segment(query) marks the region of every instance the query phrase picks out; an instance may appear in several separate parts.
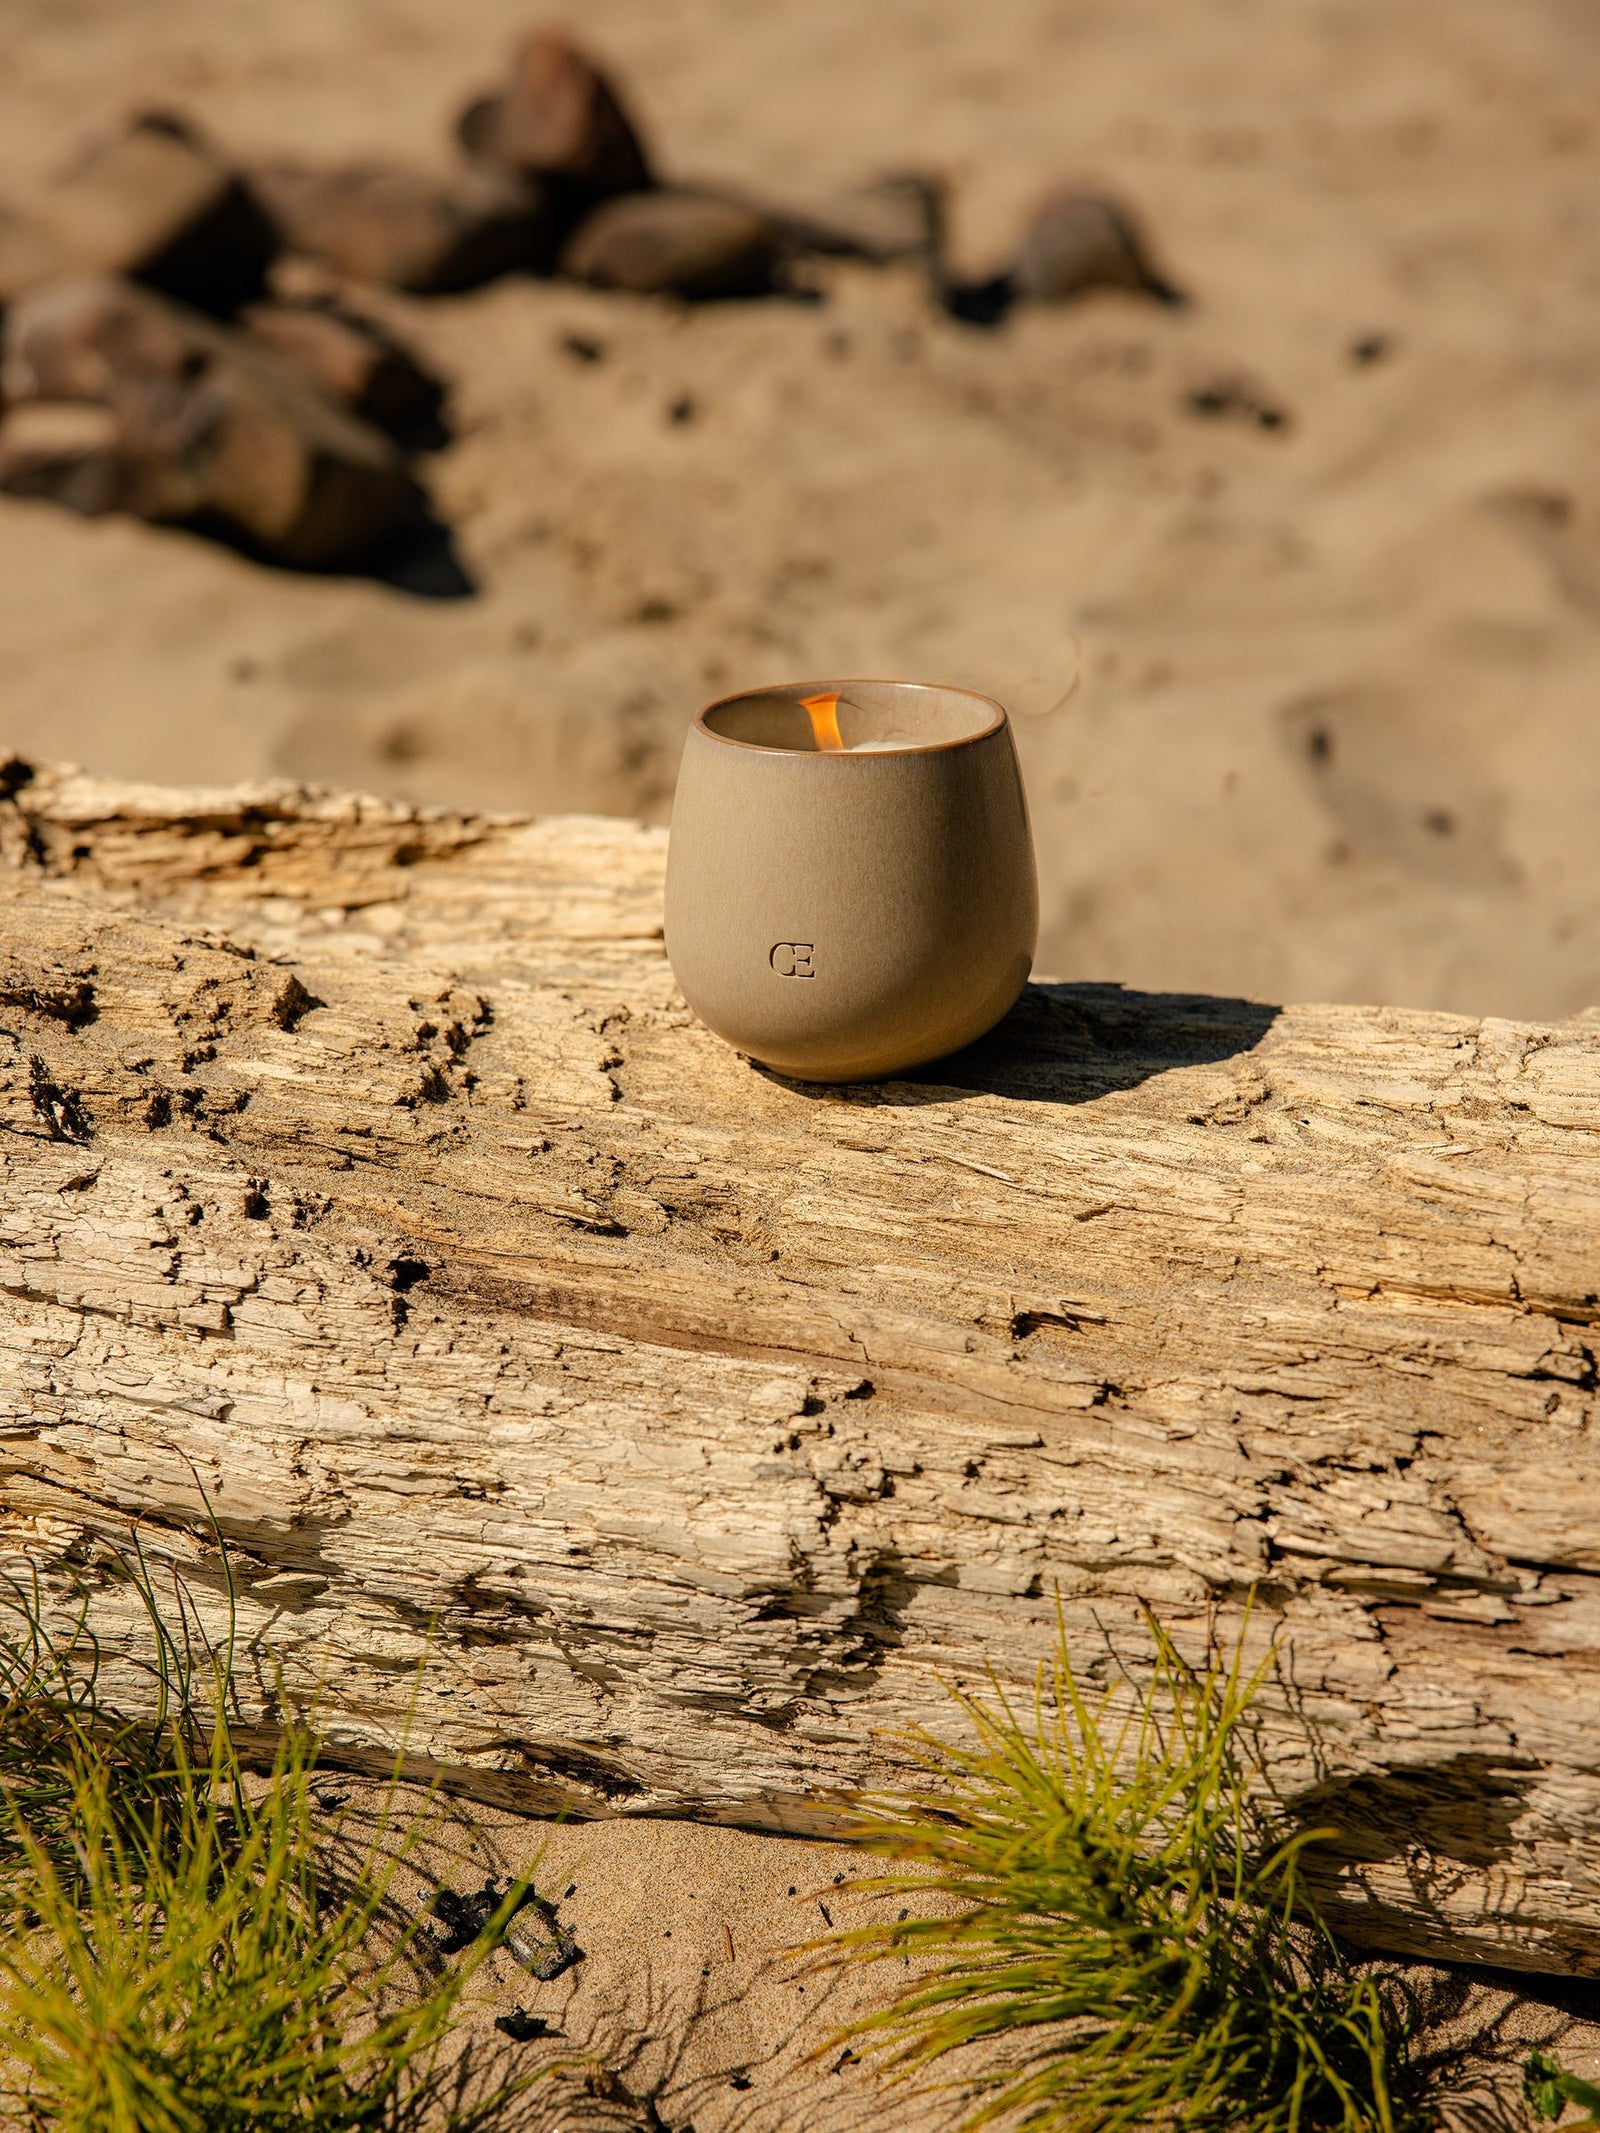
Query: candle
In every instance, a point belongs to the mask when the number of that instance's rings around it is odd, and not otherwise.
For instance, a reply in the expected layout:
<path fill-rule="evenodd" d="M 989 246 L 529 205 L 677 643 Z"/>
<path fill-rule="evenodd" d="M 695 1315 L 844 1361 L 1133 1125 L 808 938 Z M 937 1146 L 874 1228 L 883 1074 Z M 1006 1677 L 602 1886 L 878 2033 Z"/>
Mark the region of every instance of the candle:
<path fill-rule="evenodd" d="M 709 705 L 690 731 L 675 797 L 666 890 L 665 937 L 673 969 L 691 1008 L 728 1043 L 777 1072 L 805 1081 L 869 1081 L 901 1073 L 966 1045 L 1005 1013 L 1026 980 L 1037 927 L 1037 891 L 1020 776 L 1006 715 L 994 702 L 960 689 L 870 680 L 756 688 Z M 858 752 L 881 757 L 871 772 L 838 771 L 833 759 Z"/>

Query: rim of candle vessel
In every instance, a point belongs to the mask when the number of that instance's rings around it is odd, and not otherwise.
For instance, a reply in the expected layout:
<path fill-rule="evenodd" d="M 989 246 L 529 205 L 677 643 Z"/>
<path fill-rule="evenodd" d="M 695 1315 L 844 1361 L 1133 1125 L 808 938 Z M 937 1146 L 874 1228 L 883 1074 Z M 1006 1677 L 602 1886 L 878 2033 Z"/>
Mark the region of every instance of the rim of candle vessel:
<path fill-rule="evenodd" d="M 780 755 L 834 761 L 863 756 L 881 759 L 899 755 L 926 754 L 964 748 L 991 737 L 1009 724 L 1007 710 L 996 700 L 978 691 L 947 684 L 911 682 L 901 679 L 856 677 L 846 680 L 811 680 L 789 683 L 773 683 L 734 691 L 706 705 L 695 718 L 693 727 L 718 744 L 758 755 Z M 707 723 L 713 715 L 731 705 L 755 699 L 793 695 L 796 708 L 804 709 L 804 695 L 818 696 L 836 691 L 843 700 L 851 689 L 886 688 L 961 699 L 987 709 L 991 715 L 983 727 L 947 740 L 894 742 L 892 746 L 850 746 L 840 749 L 790 748 L 740 740 L 719 731 Z"/>

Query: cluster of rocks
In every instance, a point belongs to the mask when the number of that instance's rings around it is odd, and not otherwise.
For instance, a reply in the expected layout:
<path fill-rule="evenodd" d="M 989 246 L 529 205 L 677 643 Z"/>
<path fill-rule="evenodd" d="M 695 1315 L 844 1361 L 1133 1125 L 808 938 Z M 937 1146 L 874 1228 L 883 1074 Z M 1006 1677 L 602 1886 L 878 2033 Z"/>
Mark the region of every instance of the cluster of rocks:
<path fill-rule="evenodd" d="M 528 1886 L 523 1891 L 501 1931 L 500 1942 L 523 1969 L 542 1982 L 553 1982 L 585 1957 L 553 1903 Z M 503 1887 L 491 1878 L 477 1891 L 463 1895 L 446 1885 L 419 1891 L 426 1913 L 435 1923 L 430 1937 L 441 1954 L 456 1954 L 486 1934 L 513 1891 L 510 1881 Z"/>
<path fill-rule="evenodd" d="M 0 489 L 52 498 L 88 515 L 116 511 L 200 526 L 276 562 L 315 569 L 361 561 L 427 526 L 426 501 L 410 467 L 414 452 L 437 439 L 444 398 L 441 383 L 377 322 L 326 291 L 293 299 L 280 292 L 286 235 L 254 184 L 190 123 L 150 113 L 99 142 L 25 213 L 0 211 Z"/>
<path fill-rule="evenodd" d="M 512 272 L 561 276 L 590 286 L 698 300 L 767 294 L 794 286 L 795 263 L 809 253 L 923 261 L 939 299 L 959 317 L 993 321 L 1018 299 L 1055 301 L 1107 283 L 1173 300 L 1125 209 L 1094 193 L 1066 189 L 1047 197 L 1024 233 L 1014 263 L 983 282 L 960 282 L 947 269 L 942 188 L 927 177 L 885 181 L 830 217 L 786 211 L 723 191 L 674 185 L 661 177 L 613 82 L 566 37 L 539 31 L 519 43 L 503 81 L 460 112 L 456 167 L 438 173 L 400 163 L 232 159 L 185 118 L 145 113 L 92 148 L 27 210 L 0 208 L 0 491 L 49 497 L 86 514 L 120 511 L 202 527 L 276 562 L 303 568 L 350 567 L 419 532 L 428 522 L 413 459 L 444 436 L 442 384 L 349 294 L 351 283 L 439 296 Z"/>

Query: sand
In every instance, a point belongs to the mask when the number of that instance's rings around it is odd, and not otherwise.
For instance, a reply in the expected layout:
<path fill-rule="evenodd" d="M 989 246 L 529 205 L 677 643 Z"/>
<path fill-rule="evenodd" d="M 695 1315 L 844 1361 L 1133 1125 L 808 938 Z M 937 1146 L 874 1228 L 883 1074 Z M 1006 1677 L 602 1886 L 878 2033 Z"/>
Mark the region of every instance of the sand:
<path fill-rule="evenodd" d="M 900 1960 L 841 1970 L 818 1961 L 817 1939 L 903 1905 L 861 1886 L 881 1864 L 843 1846 L 662 1821 L 547 1825 L 403 1791 L 399 1826 L 428 1831 L 394 1880 L 403 1907 L 439 1881 L 464 1892 L 516 1870 L 532 1879 L 585 1954 L 560 1980 L 539 1984 L 502 1948 L 479 1971 L 452 2037 L 450 2064 L 472 2094 L 531 2072 L 539 2077 L 497 2123 L 496 2133 L 871 2133 L 955 2133 L 978 2093 L 960 2080 L 973 2061 L 958 2054 L 932 2079 L 891 2085 L 861 2039 L 840 2040 L 841 2028 L 890 2002 L 906 1979 Z M 1572 2072 L 1600 2076 L 1600 2029 L 1593 1985 L 1527 1998 L 1509 1979 L 1411 1966 L 1399 1973 L 1420 2018 L 1416 2057 L 1427 2070 L 1441 2133 L 1518 2133 L 1528 2123 L 1520 2099 L 1521 2067 L 1531 2046 L 1553 2051 Z M 360 1837 L 386 1805 L 385 1788 L 338 1780 L 345 1832 Z M 513 2045 L 493 2024 L 514 2010 L 543 2019 L 547 2036 Z"/>
<path fill-rule="evenodd" d="M 529 1874 L 584 1954 L 562 1978 L 541 1984 L 501 1948 L 475 1979 L 451 2044 L 476 2093 L 536 2070 L 538 2080 L 496 2133 L 692 2127 L 695 2133 L 861 2133 L 892 2118 L 919 2133 L 948 2133 L 963 2113 L 961 2096 L 898 2098 L 892 2105 L 861 2047 L 835 2038 L 847 2021 L 887 2002 L 904 1975 L 900 1962 L 861 1972 L 819 1966 L 809 1944 L 830 1930 L 862 1922 L 890 1900 L 851 1891 L 877 1864 L 846 1848 L 670 1822 L 543 1826 L 469 1806 L 445 1807 L 441 1828 L 395 1880 L 402 1901 L 435 1878 L 464 1891 L 514 1870 Z M 546 2037 L 516 2044 L 494 2029 L 494 2020 L 515 2010 L 546 2022 Z M 353 1785 L 347 1816 L 382 1797 Z M 424 1819 L 441 1810 L 422 1802 Z"/>
<path fill-rule="evenodd" d="M 0 741 L 109 772 L 215 780 L 272 771 L 459 804 L 666 814 L 684 724 L 709 693 L 762 680 L 856 672 L 950 679 L 997 693 L 1018 713 L 1045 885 L 1042 970 L 1133 985 L 1554 1016 L 1600 1001 L 1600 779 L 1591 683 L 1599 611 L 1600 21 L 1585 0 L 1458 0 L 1450 9 L 1394 8 L 1382 0 L 990 0 L 811 0 L 587 0 L 577 24 L 619 66 L 666 165 L 816 202 L 886 169 L 931 165 L 953 180 L 957 247 L 975 272 L 1002 260 L 1036 191 L 1075 173 L 1112 185 L 1143 212 L 1164 269 L 1195 298 L 1185 313 L 1110 293 L 986 332 L 936 317 L 911 271 L 819 270 L 820 300 L 677 309 L 526 282 L 386 309 L 455 381 L 458 437 L 430 474 L 476 599 L 426 600 L 382 584 L 273 574 L 183 534 L 0 503 Z M 205 0 L 11 0 L 0 124 L 0 194 L 18 191 L 130 102 L 181 103 L 241 147 L 444 158 L 446 120 L 528 16 L 522 0 L 280 0 L 270 9 Z"/>

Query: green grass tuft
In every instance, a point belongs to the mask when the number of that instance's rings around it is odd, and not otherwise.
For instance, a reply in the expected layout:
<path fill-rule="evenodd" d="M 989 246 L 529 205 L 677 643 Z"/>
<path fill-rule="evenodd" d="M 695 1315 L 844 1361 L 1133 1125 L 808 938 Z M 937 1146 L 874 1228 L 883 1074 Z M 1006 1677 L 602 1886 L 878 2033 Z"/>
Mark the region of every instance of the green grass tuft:
<path fill-rule="evenodd" d="M 1534 2050 L 1526 2058 L 1523 2073 L 1523 2092 L 1534 2118 L 1548 2123 L 1559 2121 L 1570 2102 L 1588 2113 L 1583 2119 L 1567 2121 L 1562 2133 L 1600 2133 L 1600 2088 L 1565 2069 L 1552 2055 Z"/>
<path fill-rule="evenodd" d="M 1242 1645 L 1192 1670 L 1152 1619 L 1153 1673 L 1142 1689 L 1125 1680 L 1090 1695 L 1073 1672 L 1065 1632 L 1025 1719 L 1003 1697 L 956 1696 L 975 1740 L 958 1748 L 922 1736 L 918 1748 L 940 1790 L 870 1803 L 857 1833 L 863 1843 L 912 1869 L 873 1879 L 880 1892 L 955 1898 L 952 1916 L 909 1916 L 840 1935 L 831 1945 L 857 1959 L 912 1958 L 910 1977 L 895 2004 L 843 2033 L 882 2049 L 903 2079 L 917 2076 L 965 2045 L 992 2047 L 960 2065 L 959 2083 L 983 2091 L 965 2126 L 998 2120 L 1051 2133 L 1110 2133 L 1146 2125 L 1197 2133 L 1405 2133 L 1422 2122 L 1408 2068 L 1410 2020 L 1399 1992 L 1350 1965 L 1316 1914 L 1300 1880 L 1305 1847 L 1332 1833 L 1291 1829 L 1270 1804 L 1244 1723 L 1271 1660 L 1246 1673 Z"/>
<path fill-rule="evenodd" d="M 163 1685 L 157 1723 L 136 1727 L 107 1705 L 81 1611 L 64 1633 L 51 1634 L 36 1581 L 15 1580 L 0 1611 L 0 2122 L 73 2133 L 399 2133 L 431 2109 L 430 2124 L 480 2124 L 506 2092 L 466 2113 L 443 2102 L 436 2051 L 469 1981 L 523 1893 L 515 1885 L 489 1933 L 442 1971 L 418 1920 L 399 1926 L 390 1885 L 412 1846 L 383 1817 L 362 1843 L 341 1842 L 316 1824 L 311 1788 L 316 1749 L 310 1733 L 291 1730 L 264 1781 L 245 1772 L 230 1719 L 226 1655 L 191 1663 L 191 1638 L 168 1627 L 141 1556 L 122 1565 L 138 1585 L 152 1629 L 148 1662 Z"/>
<path fill-rule="evenodd" d="M 15 1923 L 28 1880 L 29 1844 L 44 1851 L 58 1871 L 70 1876 L 74 1868 L 75 1805 L 80 1771 L 91 1766 L 103 1771 L 120 1821 L 131 1822 L 151 1807 L 165 1785 L 163 1739 L 188 1706 L 189 1673 L 166 1631 L 138 1557 L 139 1591 L 147 1603 L 156 1678 L 155 1710 L 146 1725 L 135 1726 L 107 1707 L 100 1693 L 100 1652 L 87 1626 L 87 1594 L 78 1594 L 74 1616 L 63 1631 L 47 1629 L 44 1592 L 35 1567 L 23 1563 L 18 1574 L 0 1572 L 0 1933 Z"/>

